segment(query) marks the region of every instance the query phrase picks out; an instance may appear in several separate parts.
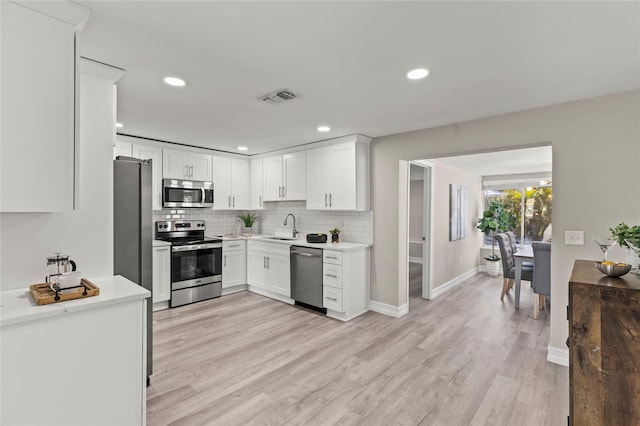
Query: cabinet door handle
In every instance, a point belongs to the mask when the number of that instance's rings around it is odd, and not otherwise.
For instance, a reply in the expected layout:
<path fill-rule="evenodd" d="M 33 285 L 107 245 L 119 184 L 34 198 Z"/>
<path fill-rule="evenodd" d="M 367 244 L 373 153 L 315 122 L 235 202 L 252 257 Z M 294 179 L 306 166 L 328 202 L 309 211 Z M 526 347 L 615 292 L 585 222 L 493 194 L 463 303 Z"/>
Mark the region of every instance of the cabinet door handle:
<path fill-rule="evenodd" d="M 337 260 L 337 257 L 335 256 L 329 255 L 324 256 L 329 259 L 333 259 Z"/>
<path fill-rule="evenodd" d="M 286 198 L 286 186 L 283 186 L 283 198 Z"/>
<path fill-rule="evenodd" d="M 336 279 L 338 278 L 337 275 L 327 274 L 325 274 L 325 276 L 333 278 L 337 278 Z"/>
<path fill-rule="evenodd" d="M 266 256 L 263 256 L 263 269 L 266 269 L 267 268 L 267 264 L 265 263 L 267 262 L 266 258 L 267 260 Z"/>
<path fill-rule="evenodd" d="M 329 300 L 336 301 L 337 303 L 337 298 L 326 297 L 324 298 Z"/>
<path fill-rule="evenodd" d="M 231 196 L 228 196 L 228 207 L 231 207 Z"/>
<path fill-rule="evenodd" d="M 328 204 L 327 201 L 327 193 L 325 193 L 324 196 L 324 204 L 326 208 Z"/>
<path fill-rule="evenodd" d="M 236 247 L 240 247 L 240 244 L 232 244 L 228 246 L 231 248 Z"/>
<path fill-rule="evenodd" d="M 191 165 L 190 168 L 190 172 L 189 177 L 193 177 L 193 165 Z"/>
<path fill-rule="evenodd" d="M 270 257 L 267 257 L 267 269 L 270 269 Z"/>
<path fill-rule="evenodd" d="M 236 208 L 235 207 L 235 196 L 233 196 L 232 199 L 232 207 Z"/>
<path fill-rule="evenodd" d="M 259 206 L 262 207 L 263 199 L 262 201 L 262 196 L 259 196 Z"/>
<path fill-rule="evenodd" d="M 333 194 L 329 193 L 329 207 L 332 207 L 332 195 Z"/>
<path fill-rule="evenodd" d="M 224 267 L 226 267 L 226 255 L 224 255 L 223 264 Z"/>
<path fill-rule="evenodd" d="M 282 186 L 279 186 L 279 198 L 282 198 Z"/>

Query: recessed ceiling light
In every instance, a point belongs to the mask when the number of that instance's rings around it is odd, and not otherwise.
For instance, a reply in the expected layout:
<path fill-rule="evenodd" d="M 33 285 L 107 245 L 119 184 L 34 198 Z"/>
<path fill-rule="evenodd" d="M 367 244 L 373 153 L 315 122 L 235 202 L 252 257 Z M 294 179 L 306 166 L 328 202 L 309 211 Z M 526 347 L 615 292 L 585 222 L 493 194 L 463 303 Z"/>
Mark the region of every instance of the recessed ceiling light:
<path fill-rule="evenodd" d="M 417 80 L 422 79 L 428 76 L 429 74 L 429 69 L 420 68 L 418 69 L 414 69 L 408 72 L 407 74 L 407 78 L 411 80 Z"/>
<path fill-rule="evenodd" d="M 322 125 L 317 127 L 317 131 L 322 132 L 328 132 L 332 129 L 328 126 Z"/>
<path fill-rule="evenodd" d="M 186 81 L 177 77 L 170 77 L 170 76 L 164 78 L 164 82 L 169 85 L 177 87 L 182 87 L 186 85 Z"/>
<path fill-rule="evenodd" d="M 248 149 L 248 147 L 244 146 L 239 146 L 236 148 L 240 151 L 247 151 Z"/>
<path fill-rule="evenodd" d="M 119 122 L 116 122 L 115 127 L 118 128 L 122 128 L 123 126 L 123 124 Z"/>

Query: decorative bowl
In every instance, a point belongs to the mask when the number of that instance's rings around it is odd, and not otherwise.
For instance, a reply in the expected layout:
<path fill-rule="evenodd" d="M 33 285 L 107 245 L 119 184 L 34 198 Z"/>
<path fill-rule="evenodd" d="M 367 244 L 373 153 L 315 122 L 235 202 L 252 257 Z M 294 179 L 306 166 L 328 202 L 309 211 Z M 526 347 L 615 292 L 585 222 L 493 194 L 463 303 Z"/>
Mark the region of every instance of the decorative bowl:
<path fill-rule="evenodd" d="M 631 268 L 631 264 L 621 263 L 617 263 L 611 262 L 603 264 L 600 260 L 595 263 L 595 268 L 604 274 L 610 277 L 619 277 L 624 275 L 629 272 Z"/>

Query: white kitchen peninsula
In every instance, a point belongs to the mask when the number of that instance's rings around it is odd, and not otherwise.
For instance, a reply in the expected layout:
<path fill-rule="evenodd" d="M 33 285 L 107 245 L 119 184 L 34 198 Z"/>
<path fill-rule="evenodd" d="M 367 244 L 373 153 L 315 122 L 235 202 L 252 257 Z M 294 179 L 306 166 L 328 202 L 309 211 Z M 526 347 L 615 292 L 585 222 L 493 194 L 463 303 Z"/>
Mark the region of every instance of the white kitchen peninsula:
<path fill-rule="evenodd" d="M 95 425 L 145 425 L 146 387 L 146 299 L 151 292 L 120 276 L 102 278 L 89 278 L 100 288 L 100 295 L 47 305 L 37 306 L 31 297 L 28 288 L 0 292 L 1 390 L 0 424 Z"/>

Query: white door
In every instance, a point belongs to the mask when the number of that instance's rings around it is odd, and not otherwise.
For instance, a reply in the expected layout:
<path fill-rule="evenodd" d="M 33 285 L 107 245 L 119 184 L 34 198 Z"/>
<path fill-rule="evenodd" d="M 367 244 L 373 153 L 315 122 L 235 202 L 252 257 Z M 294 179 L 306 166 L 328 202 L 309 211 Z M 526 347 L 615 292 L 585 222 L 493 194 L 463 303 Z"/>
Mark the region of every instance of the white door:
<path fill-rule="evenodd" d="M 327 160 L 327 179 L 330 183 L 329 208 L 333 210 L 356 210 L 357 206 L 356 181 L 356 159 L 355 144 L 350 143 L 331 146 Z"/>
<path fill-rule="evenodd" d="M 283 173 L 282 156 L 271 157 L 263 159 L 264 195 L 264 201 L 277 201 L 282 199 L 282 179 Z"/>
<path fill-rule="evenodd" d="M 129 142 L 116 141 L 116 143 L 113 149 L 113 156 L 114 160 L 117 156 L 123 156 L 132 157 L 132 148 L 133 144 Z"/>
<path fill-rule="evenodd" d="M 334 170 L 327 167 L 329 152 L 328 147 L 316 149 L 307 151 L 306 164 L 306 182 L 307 186 L 306 197 L 306 208 L 309 210 L 323 210 L 328 209 L 329 176 Z"/>
<path fill-rule="evenodd" d="M 268 271 L 267 275 L 268 279 L 267 285 L 270 290 L 283 296 L 290 297 L 291 293 L 290 288 L 290 261 L 289 256 L 269 254 L 267 262 Z"/>
<path fill-rule="evenodd" d="M 176 179 L 189 179 L 189 163 L 188 152 L 169 149 L 163 149 L 163 178 Z"/>
<path fill-rule="evenodd" d="M 214 201 L 214 210 L 227 210 L 231 208 L 231 159 L 227 157 L 212 156 L 213 166 Z"/>
<path fill-rule="evenodd" d="M 305 151 L 282 155 L 283 173 L 284 199 L 289 200 L 306 200 L 306 188 Z"/>
<path fill-rule="evenodd" d="M 266 278 L 266 256 L 264 252 L 253 251 L 249 250 L 247 256 L 247 284 L 264 289 L 267 289 Z"/>
<path fill-rule="evenodd" d="M 153 303 L 170 300 L 170 250 L 170 246 L 153 247 L 153 259 L 152 286 L 153 290 L 152 295 Z"/>
<path fill-rule="evenodd" d="M 250 181 L 249 177 L 250 173 L 249 169 L 250 165 L 249 160 L 239 159 L 232 159 L 231 166 L 231 184 L 232 206 L 233 209 L 245 210 L 250 208 Z"/>
<path fill-rule="evenodd" d="M 263 198 L 263 159 L 256 159 L 251 161 L 251 190 L 250 209 L 255 210 L 264 209 Z"/>
<path fill-rule="evenodd" d="M 190 163 L 190 179 L 197 181 L 204 181 L 211 182 L 213 178 L 212 167 L 212 156 L 207 154 L 190 153 L 189 157 Z"/>
<path fill-rule="evenodd" d="M 222 287 L 226 288 L 246 284 L 246 268 L 247 264 L 246 259 L 246 250 L 227 251 L 223 253 L 223 276 Z"/>

